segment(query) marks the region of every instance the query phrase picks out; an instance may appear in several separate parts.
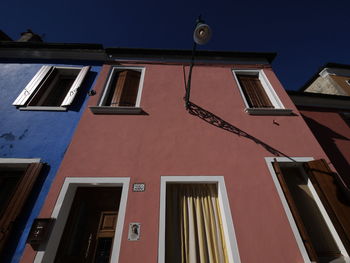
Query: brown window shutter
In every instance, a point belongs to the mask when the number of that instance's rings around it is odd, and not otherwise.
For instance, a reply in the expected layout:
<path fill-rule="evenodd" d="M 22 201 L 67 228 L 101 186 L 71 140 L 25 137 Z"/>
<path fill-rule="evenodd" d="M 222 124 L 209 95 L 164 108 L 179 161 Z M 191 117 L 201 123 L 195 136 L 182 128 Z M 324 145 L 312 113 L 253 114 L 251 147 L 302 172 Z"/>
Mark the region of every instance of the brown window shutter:
<path fill-rule="evenodd" d="M 243 75 L 237 74 L 237 78 L 239 82 L 244 94 L 250 108 L 274 108 L 263 87 L 260 80 L 259 80 L 258 76 L 252 75 Z"/>
<path fill-rule="evenodd" d="M 316 252 L 313 246 L 310 238 L 307 232 L 300 216 L 297 208 L 293 198 L 283 177 L 283 175 L 280 167 L 276 159 L 273 163 L 273 166 L 277 176 L 280 184 L 288 203 L 290 209 L 292 213 L 302 239 L 311 261 L 316 261 L 317 263 L 318 258 L 316 254 Z"/>
<path fill-rule="evenodd" d="M 13 223 L 16 219 L 20 213 L 22 208 L 25 203 L 38 176 L 43 166 L 43 163 L 33 163 L 29 164 L 18 184 L 14 193 L 8 203 L 6 207 L 3 211 L 0 218 L 0 253 L 3 248 L 7 238 L 9 236 Z"/>
<path fill-rule="evenodd" d="M 118 74 L 115 77 L 118 79 L 114 82 L 115 84 L 115 86 L 110 88 L 114 89 L 113 91 L 113 95 L 110 104 L 110 106 L 114 107 L 118 107 L 119 106 L 122 93 L 125 86 L 127 75 L 128 70 L 124 70 L 116 73 Z"/>
<path fill-rule="evenodd" d="M 309 177 L 313 184 L 318 195 L 326 209 L 329 216 L 348 253 L 350 253 L 350 204 L 341 189 L 337 182 L 336 174 L 330 169 L 325 160 L 322 159 L 309 162 L 304 164 Z"/>
<path fill-rule="evenodd" d="M 135 106 L 139 87 L 139 83 L 141 74 L 141 72 L 132 70 L 128 70 L 127 73 L 126 77 L 125 86 L 124 86 L 120 101 L 120 106 Z"/>

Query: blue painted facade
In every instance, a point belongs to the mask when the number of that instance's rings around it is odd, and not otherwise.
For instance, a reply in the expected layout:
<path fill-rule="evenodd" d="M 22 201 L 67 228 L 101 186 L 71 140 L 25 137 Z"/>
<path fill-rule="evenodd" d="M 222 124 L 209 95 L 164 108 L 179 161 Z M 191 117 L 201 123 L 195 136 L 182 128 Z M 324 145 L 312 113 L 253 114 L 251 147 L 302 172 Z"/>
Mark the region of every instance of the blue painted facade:
<path fill-rule="evenodd" d="M 18 262 L 22 254 L 28 234 L 34 219 L 38 216 L 52 182 L 56 174 L 77 125 L 85 108 L 89 90 L 93 87 L 95 79 L 101 68 L 99 64 L 92 66 L 79 91 L 68 111 L 21 111 L 11 104 L 43 65 L 78 66 L 87 66 L 90 64 L 62 64 L 12 63 L 0 63 L 0 158 L 40 158 L 42 162 L 48 164 L 40 177 L 33 190 L 24 210 L 17 223 L 16 228 L 17 232 L 12 235 L 9 245 L 1 262 L 9 262 L 13 263 Z"/>

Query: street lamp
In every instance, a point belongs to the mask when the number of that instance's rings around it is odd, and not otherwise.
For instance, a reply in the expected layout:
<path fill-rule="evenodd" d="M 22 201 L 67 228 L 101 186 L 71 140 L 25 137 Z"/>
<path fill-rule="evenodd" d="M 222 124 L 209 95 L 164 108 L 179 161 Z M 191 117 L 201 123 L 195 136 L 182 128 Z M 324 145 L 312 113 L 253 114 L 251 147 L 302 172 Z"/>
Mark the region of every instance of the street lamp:
<path fill-rule="evenodd" d="M 194 65 L 195 53 L 197 46 L 197 44 L 202 45 L 206 44 L 210 39 L 212 34 L 212 32 L 210 28 L 201 18 L 201 16 L 199 16 L 196 22 L 196 25 L 194 31 L 193 38 L 194 40 L 193 45 L 191 62 L 190 66 L 188 79 L 186 87 L 186 92 L 185 97 L 184 97 L 186 110 L 188 110 L 189 106 L 190 92 L 191 82 L 192 70 Z"/>

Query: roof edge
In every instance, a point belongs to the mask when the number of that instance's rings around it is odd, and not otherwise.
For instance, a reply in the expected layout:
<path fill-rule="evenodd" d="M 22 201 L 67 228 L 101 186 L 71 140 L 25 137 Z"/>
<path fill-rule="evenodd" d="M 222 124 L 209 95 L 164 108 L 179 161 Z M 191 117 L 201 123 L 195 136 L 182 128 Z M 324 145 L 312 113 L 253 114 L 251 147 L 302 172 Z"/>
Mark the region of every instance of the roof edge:
<path fill-rule="evenodd" d="M 135 57 L 139 56 L 150 57 L 156 57 L 185 58 L 189 58 L 192 54 L 192 50 L 160 49 L 136 48 L 129 48 L 115 47 L 111 48 L 105 48 L 107 55 L 116 55 L 126 57 Z M 204 58 L 212 60 L 226 60 L 232 58 L 257 58 L 266 59 L 271 64 L 277 54 L 276 52 L 248 52 L 226 51 L 200 50 L 196 50 L 196 57 L 200 58 Z"/>

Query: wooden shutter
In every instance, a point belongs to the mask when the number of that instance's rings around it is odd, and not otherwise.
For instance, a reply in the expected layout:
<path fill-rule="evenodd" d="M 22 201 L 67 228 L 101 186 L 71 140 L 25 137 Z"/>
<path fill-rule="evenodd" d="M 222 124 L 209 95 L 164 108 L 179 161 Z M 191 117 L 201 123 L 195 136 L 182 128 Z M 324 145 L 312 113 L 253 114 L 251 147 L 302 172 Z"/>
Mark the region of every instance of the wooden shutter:
<path fill-rule="evenodd" d="M 116 80 L 112 83 L 114 83 L 114 87 L 111 87 L 112 89 L 114 88 L 114 91 L 111 91 L 113 95 L 110 104 L 110 106 L 114 107 L 118 107 L 119 105 L 122 93 L 125 86 L 127 74 L 128 71 L 127 70 L 123 70 L 116 73 L 117 75 L 115 76 Z"/>
<path fill-rule="evenodd" d="M 258 76 L 254 75 L 248 75 L 236 74 L 237 78 L 242 89 L 249 106 L 249 107 L 254 108 L 274 108 L 264 89 Z"/>
<path fill-rule="evenodd" d="M 133 70 L 125 70 L 117 72 L 117 80 L 113 82 L 115 83 L 113 94 L 111 101 L 110 106 L 114 107 L 123 106 L 135 106 L 137 98 L 138 91 L 141 72 Z"/>
<path fill-rule="evenodd" d="M 62 103 L 61 106 L 70 106 L 73 101 L 76 95 L 78 90 L 82 84 L 84 80 L 85 76 L 86 76 L 90 69 L 90 66 L 86 66 L 81 69 L 78 75 L 72 85 Z"/>
<path fill-rule="evenodd" d="M 41 170 L 43 165 L 42 163 L 33 163 L 29 164 L 21 179 L 18 184 L 14 193 L 8 203 L 6 207 L 3 211 L 0 218 L 0 252 L 1 252 L 10 233 L 13 223 L 16 219 L 20 213 L 22 209 Z"/>
<path fill-rule="evenodd" d="M 277 161 L 276 160 L 273 162 L 273 166 L 279 181 L 281 187 L 287 200 L 290 209 L 293 215 L 293 217 L 298 228 L 302 239 L 309 256 L 311 261 L 317 261 L 318 257 L 317 258 L 316 252 L 312 244 L 311 240 L 303 223 L 296 205 L 292 196 L 288 188 L 286 181 L 285 181 L 281 170 L 279 165 Z"/>
<path fill-rule="evenodd" d="M 136 103 L 139 86 L 140 76 L 141 76 L 141 72 L 132 70 L 128 70 L 124 89 L 123 90 L 120 101 L 120 106 L 135 106 Z"/>
<path fill-rule="evenodd" d="M 42 66 L 41 68 L 20 94 L 13 103 L 12 105 L 18 106 L 22 106 L 26 104 L 26 103 L 33 93 L 39 86 L 43 81 L 49 72 L 51 72 L 53 68 L 52 66 Z"/>
<path fill-rule="evenodd" d="M 304 164 L 307 172 L 312 183 L 316 190 L 318 195 L 326 209 L 329 216 L 348 253 L 350 254 L 350 202 L 345 196 L 340 186 L 337 182 L 337 175 L 330 169 L 325 160 L 322 159 L 309 162 Z"/>

